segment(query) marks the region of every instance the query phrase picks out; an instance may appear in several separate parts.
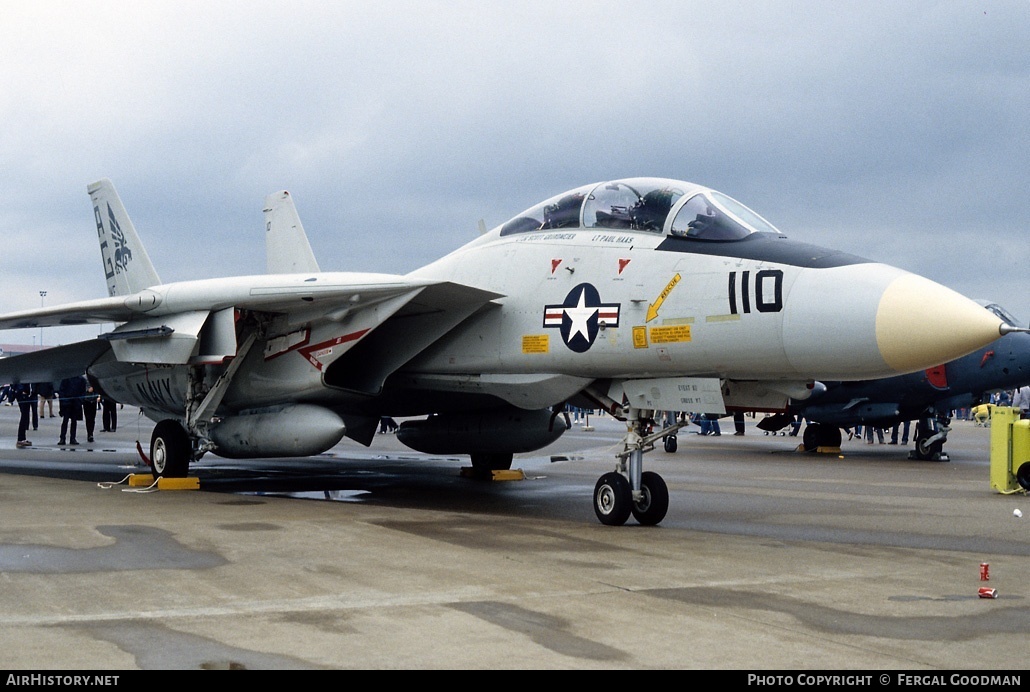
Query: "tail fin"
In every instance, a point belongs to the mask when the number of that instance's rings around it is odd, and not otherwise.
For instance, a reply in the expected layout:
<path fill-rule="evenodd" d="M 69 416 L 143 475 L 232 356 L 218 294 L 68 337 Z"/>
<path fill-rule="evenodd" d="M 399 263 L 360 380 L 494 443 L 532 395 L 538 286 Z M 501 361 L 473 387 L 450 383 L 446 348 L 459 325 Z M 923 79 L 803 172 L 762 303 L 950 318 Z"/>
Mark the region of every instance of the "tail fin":
<path fill-rule="evenodd" d="M 263 211 L 266 225 L 267 273 L 274 274 L 316 272 L 320 271 L 290 194 L 286 190 L 267 195 Z"/>
<path fill-rule="evenodd" d="M 88 186 L 87 190 L 93 203 L 95 217 L 108 290 L 110 296 L 130 295 L 146 288 L 161 284 L 160 280 L 111 181 L 105 178 Z"/>

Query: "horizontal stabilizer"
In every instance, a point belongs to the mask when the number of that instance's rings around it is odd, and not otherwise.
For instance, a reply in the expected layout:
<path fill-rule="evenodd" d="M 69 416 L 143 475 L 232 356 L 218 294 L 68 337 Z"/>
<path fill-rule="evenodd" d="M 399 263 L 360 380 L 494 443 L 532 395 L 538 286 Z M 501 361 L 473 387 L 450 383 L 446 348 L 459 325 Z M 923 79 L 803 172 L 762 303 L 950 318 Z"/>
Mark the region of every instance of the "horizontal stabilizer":
<path fill-rule="evenodd" d="M 0 330 L 91 324 L 120 323 L 196 311 L 212 311 L 234 308 L 289 315 L 297 323 L 321 318 L 342 319 L 348 313 L 438 282 L 412 280 L 396 275 L 357 273 L 321 273 L 316 276 L 308 274 L 243 276 L 173 283 L 149 288 L 128 296 L 104 298 L 14 312 L 0 315 Z"/>
<path fill-rule="evenodd" d="M 110 345 L 106 342 L 98 340 L 91 340 L 77 343 L 49 348 L 31 353 L 0 359 L 0 382 L 21 383 L 51 382 L 55 383 L 66 378 L 83 375 L 88 367 L 109 351 Z"/>
<path fill-rule="evenodd" d="M 112 297 L 33 309 L 9 313 L 0 316 L 0 330 L 61 326 L 72 326 L 88 324 L 98 324 L 127 321 L 140 313 L 127 307 L 125 299 L 120 297 Z"/>

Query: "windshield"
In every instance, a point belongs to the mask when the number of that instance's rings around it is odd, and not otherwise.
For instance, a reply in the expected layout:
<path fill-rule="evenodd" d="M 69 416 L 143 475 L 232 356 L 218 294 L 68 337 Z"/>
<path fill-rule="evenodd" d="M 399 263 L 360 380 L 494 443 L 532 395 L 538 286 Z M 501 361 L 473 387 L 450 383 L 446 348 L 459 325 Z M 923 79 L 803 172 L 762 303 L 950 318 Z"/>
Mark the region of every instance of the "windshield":
<path fill-rule="evenodd" d="M 778 233 L 777 229 L 747 207 L 728 196 L 713 190 L 709 190 L 692 196 L 679 210 L 670 230 L 672 235 L 702 240 L 725 241 L 739 239 L 758 231 Z"/>
<path fill-rule="evenodd" d="M 505 235 L 542 230 L 564 228 L 578 228 L 580 224 L 580 212 L 583 201 L 593 185 L 589 185 L 553 197 L 528 209 L 504 224 L 501 230 L 501 235 Z"/>

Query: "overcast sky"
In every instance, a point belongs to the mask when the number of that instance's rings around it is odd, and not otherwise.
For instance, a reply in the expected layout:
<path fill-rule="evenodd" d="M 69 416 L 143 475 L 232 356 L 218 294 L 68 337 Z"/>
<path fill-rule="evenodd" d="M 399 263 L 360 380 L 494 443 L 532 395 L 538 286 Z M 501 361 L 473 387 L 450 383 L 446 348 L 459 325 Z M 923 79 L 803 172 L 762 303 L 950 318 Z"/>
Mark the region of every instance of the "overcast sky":
<path fill-rule="evenodd" d="M 712 2 L 636 0 L 620 2 L 546 1 L 209 2 L 62 2 L 5 3 L 0 29 L 0 149 L 2 260 L 0 312 L 39 307 L 43 289 L 47 305 L 107 296 L 86 185 L 104 176 L 113 180 L 164 282 L 265 272 L 262 199 L 274 190 L 290 190 L 322 270 L 408 272 L 475 238 L 480 218 L 491 228 L 549 196 L 591 182 L 630 176 L 661 176 L 710 185 L 751 206 L 793 238 L 851 252 L 919 273 L 974 298 L 995 299 L 1026 321 L 1030 214 L 1030 0 Z M 97 334 L 94 327 L 45 330 L 44 343 L 68 343 Z M 2 343 L 33 343 L 39 330 L 0 332 Z"/>

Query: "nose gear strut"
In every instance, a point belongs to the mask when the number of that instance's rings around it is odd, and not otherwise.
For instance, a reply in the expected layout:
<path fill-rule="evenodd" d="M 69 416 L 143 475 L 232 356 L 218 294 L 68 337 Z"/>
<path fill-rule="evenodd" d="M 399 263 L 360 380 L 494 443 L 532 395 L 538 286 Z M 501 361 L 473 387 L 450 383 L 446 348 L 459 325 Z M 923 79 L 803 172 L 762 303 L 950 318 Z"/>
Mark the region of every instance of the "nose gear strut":
<path fill-rule="evenodd" d="M 641 525 L 651 526 L 660 523 L 667 513 L 669 502 L 668 486 L 658 473 L 643 471 L 643 454 L 654 449 L 655 441 L 670 435 L 687 425 L 687 421 L 680 421 L 657 432 L 647 432 L 654 424 L 653 411 L 629 408 L 624 409 L 627 433 L 623 440 L 624 450 L 616 455 L 618 460 L 615 471 L 604 474 L 597 482 L 594 493 L 594 506 L 597 517 L 604 525 L 617 526 L 624 524 L 632 514 Z"/>

